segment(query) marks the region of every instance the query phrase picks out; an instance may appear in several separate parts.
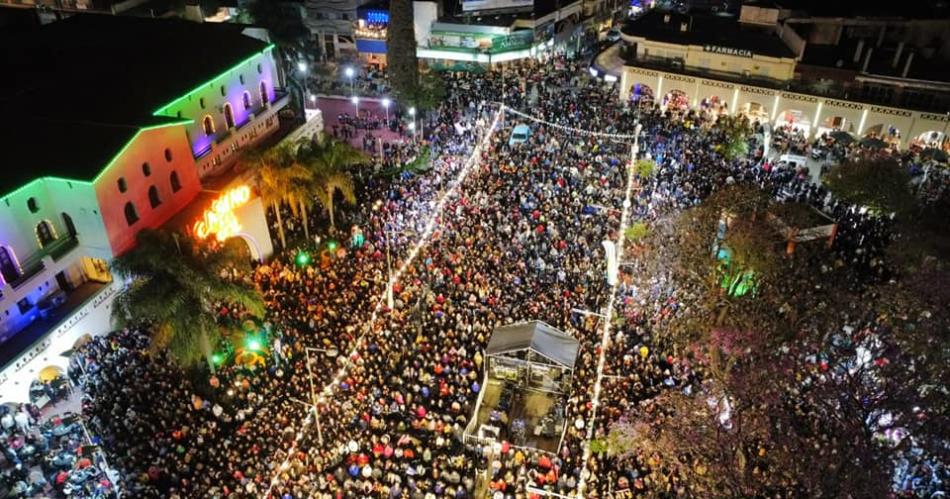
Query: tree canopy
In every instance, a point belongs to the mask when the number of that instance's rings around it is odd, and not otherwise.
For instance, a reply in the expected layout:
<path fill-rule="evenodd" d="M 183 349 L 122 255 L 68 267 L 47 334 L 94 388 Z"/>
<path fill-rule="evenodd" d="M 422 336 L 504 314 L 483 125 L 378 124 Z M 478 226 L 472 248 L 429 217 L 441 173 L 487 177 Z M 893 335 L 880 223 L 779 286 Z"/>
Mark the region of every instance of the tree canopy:
<path fill-rule="evenodd" d="M 257 289 L 242 282 L 222 277 L 230 268 L 248 272 L 250 268 L 243 241 L 232 239 L 221 244 L 197 242 L 192 238 L 175 232 L 146 229 L 138 233 L 136 247 L 112 260 L 112 267 L 117 274 L 130 279 L 129 285 L 118 294 L 114 302 L 112 313 L 113 319 L 120 327 L 145 323 L 153 327 L 153 347 L 167 348 L 175 359 L 184 366 L 193 366 L 204 357 L 213 371 L 212 352 L 223 337 L 217 311 L 221 305 L 236 306 L 252 317 L 262 317 L 264 309 L 263 301 Z"/>

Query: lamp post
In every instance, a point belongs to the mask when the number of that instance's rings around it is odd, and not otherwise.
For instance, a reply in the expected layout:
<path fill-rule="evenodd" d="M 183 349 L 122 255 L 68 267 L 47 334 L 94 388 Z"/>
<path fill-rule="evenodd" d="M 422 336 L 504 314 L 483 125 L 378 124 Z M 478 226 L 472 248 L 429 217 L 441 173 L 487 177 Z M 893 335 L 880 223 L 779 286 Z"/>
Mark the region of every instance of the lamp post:
<path fill-rule="evenodd" d="M 391 101 L 388 97 L 384 97 L 381 102 L 381 103 L 385 110 L 386 115 L 386 119 L 387 129 L 389 126 L 389 109 L 391 102 Z"/>
<path fill-rule="evenodd" d="M 394 307 L 393 287 L 392 276 L 390 243 L 389 230 L 384 221 L 382 229 L 384 236 L 384 243 L 386 246 L 387 270 L 388 279 L 387 280 L 387 306 L 391 311 Z M 382 205 L 382 200 L 377 200 L 373 205 L 373 210 L 378 212 Z"/>
<path fill-rule="evenodd" d="M 354 84 L 355 70 L 351 67 L 346 67 L 344 71 L 346 76 L 350 81 L 351 85 L 351 94 L 355 95 Z"/>
<path fill-rule="evenodd" d="M 310 96 L 308 79 L 307 76 L 308 66 L 305 61 L 297 61 L 297 68 L 301 75 L 301 78 L 303 82 L 304 92 L 306 96 Z M 311 102 L 315 101 L 311 97 Z"/>
<path fill-rule="evenodd" d="M 359 117 L 359 97 L 355 95 L 352 95 L 350 101 L 355 105 L 356 109 L 356 116 Z"/>
<path fill-rule="evenodd" d="M 315 386 L 313 382 L 313 374 L 311 365 L 310 350 L 321 351 L 326 351 L 324 350 L 307 347 L 305 350 L 311 393 L 311 399 L 312 407 L 314 412 L 317 429 L 318 440 L 321 446 L 323 445 L 322 428 L 320 418 L 320 414 L 317 403 L 318 399 L 316 393 Z"/>
<path fill-rule="evenodd" d="M 408 109 L 409 114 L 412 118 L 412 123 L 410 123 L 410 130 L 413 131 L 413 138 L 415 138 L 415 134 L 416 126 L 415 124 L 416 108 L 413 106 Z"/>

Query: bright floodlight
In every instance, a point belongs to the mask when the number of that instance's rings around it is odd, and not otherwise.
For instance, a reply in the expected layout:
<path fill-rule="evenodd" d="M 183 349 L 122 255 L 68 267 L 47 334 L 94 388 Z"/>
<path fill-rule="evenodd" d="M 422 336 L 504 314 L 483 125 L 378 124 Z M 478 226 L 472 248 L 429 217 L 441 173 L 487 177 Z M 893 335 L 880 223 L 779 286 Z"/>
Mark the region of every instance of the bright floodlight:
<path fill-rule="evenodd" d="M 349 67 L 345 68 L 345 74 L 348 78 L 352 78 L 354 75 L 354 71 L 352 67 Z"/>
<path fill-rule="evenodd" d="M 312 102 L 316 102 L 317 98 L 316 95 L 312 94 L 309 97 L 310 101 Z"/>
<path fill-rule="evenodd" d="M 416 112 L 416 111 L 415 107 L 410 107 L 408 111 L 410 115 L 411 116 L 415 116 Z"/>
<path fill-rule="evenodd" d="M 391 102 L 392 101 L 388 98 L 383 98 L 381 102 L 381 103 L 384 108 L 388 108 L 390 106 Z"/>
<path fill-rule="evenodd" d="M 414 130 L 415 128 L 415 124 L 414 122 L 410 122 L 408 126 L 409 130 Z"/>
<path fill-rule="evenodd" d="M 303 61 L 299 61 L 297 64 L 298 69 L 302 72 L 306 72 L 308 68 L 308 67 L 307 63 Z"/>
<path fill-rule="evenodd" d="M 352 96 L 351 98 L 351 102 L 354 104 L 358 104 L 359 102 L 359 97 L 357 96 Z"/>

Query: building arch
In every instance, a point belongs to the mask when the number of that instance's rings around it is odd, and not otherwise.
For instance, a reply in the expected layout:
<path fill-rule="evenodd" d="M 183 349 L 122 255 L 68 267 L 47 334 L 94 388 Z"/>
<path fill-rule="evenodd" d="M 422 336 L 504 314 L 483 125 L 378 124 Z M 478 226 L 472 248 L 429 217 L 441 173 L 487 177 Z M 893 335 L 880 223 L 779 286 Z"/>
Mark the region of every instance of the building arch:
<path fill-rule="evenodd" d="M 214 119 L 209 115 L 205 115 L 202 121 L 202 128 L 206 136 L 207 135 L 213 135 L 215 132 Z"/>
<path fill-rule="evenodd" d="M 251 110 L 253 106 L 250 92 L 244 91 L 242 97 L 242 102 L 245 110 Z"/>
<path fill-rule="evenodd" d="M 702 98 L 698 103 L 699 110 L 712 116 L 719 116 L 723 114 L 728 114 L 729 110 L 729 102 L 717 95 L 709 95 L 709 96 Z"/>
<path fill-rule="evenodd" d="M 261 81 L 259 85 L 259 92 L 261 100 L 262 106 L 267 106 L 265 105 L 269 103 L 268 90 L 266 82 Z"/>
<path fill-rule="evenodd" d="M 73 220 L 71 216 L 66 212 L 62 212 L 61 214 L 68 236 L 72 237 L 77 235 L 77 231 Z"/>
<path fill-rule="evenodd" d="M 45 247 L 56 240 L 56 233 L 51 223 L 47 220 L 42 220 L 35 226 L 35 231 L 38 242 L 39 240 L 40 247 Z"/>
<path fill-rule="evenodd" d="M 155 185 L 149 186 L 148 195 L 151 208 L 156 208 L 162 204 L 162 201 L 157 188 Z"/>
<path fill-rule="evenodd" d="M 37 378 L 42 382 L 47 383 L 52 381 L 58 378 L 62 378 L 66 376 L 65 370 L 61 367 L 57 365 L 48 365 L 39 370 L 37 374 Z"/>
<path fill-rule="evenodd" d="M 690 105 L 689 96 L 685 91 L 673 88 L 662 96 L 661 107 L 666 110 L 681 111 L 689 110 Z"/>
<path fill-rule="evenodd" d="M 229 129 L 235 127 L 235 119 L 233 109 L 230 103 L 225 103 L 223 107 L 224 114 L 226 125 Z"/>
<path fill-rule="evenodd" d="M 652 107 L 655 101 L 655 97 L 654 90 L 649 85 L 642 83 L 636 83 L 630 87 L 629 98 L 631 105 L 641 107 Z"/>
<path fill-rule="evenodd" d="M 125 218 L 129 226 L 133 225 L 139 220 L 139 216 L 135 207 L 131 201 L 125 204 L 124 211 Z"/>
<path fill-rule="evenodd" d="M 917 134 L 913 139 L 913 145 L 923 148 L 941 148 L 947 141 L 947 135 L 945 132 L 938 130 L 929 130 Z"/>
<path fill-rule="evenodd" d="M 816 134 L 829 133 L 836 131 L 842 131 L 854 134 L 857 126 L 854 121 L 848 119 L 847 117 L 839 115 L 829 115 L 822 120 L 817 126 Z"/>
<path fill-rule="evenodd" d="M 747 117 L 750 122 L 766 123 L 770 121 L 770 111 L 768 107 L 756 101 L 749 101 L 742 104 L 738 109 L 738 113 Z"/>
<path fill-rule="evenodd" d="M 0 246 L 0 272 L 5 282 L 10 283 L 16 280 L 21 274 L 19 267 L 12 249 L 6 246 Z"/>
<path fill-rule="evenodd" d="M 794 130 L 800 130 L 808 138 L 812 127 L 811 121 L 807 112 L 800 109 L 789 109 L 781 110 L 777 115 L 775 122 L 775 127 L 790 127 Z"/>
<path fill-rule="evenodd" d="M 876 123 L 866 128 L 862 136 L 866 138 L 874 138 L 882 140 L 890 145 L 899 145 L 901 140 L 901 131 L 895 125 L 886 123 Z"/>
<path fill-rule="evenodd" d="M 247 248 L 250 259 L 259 262 L 263 262 L 263 257 L 262 252 L 258 243 L 249 233 L 241 232 L 236 234 L 234 238 L 242 240 L 245 244 Z"/>

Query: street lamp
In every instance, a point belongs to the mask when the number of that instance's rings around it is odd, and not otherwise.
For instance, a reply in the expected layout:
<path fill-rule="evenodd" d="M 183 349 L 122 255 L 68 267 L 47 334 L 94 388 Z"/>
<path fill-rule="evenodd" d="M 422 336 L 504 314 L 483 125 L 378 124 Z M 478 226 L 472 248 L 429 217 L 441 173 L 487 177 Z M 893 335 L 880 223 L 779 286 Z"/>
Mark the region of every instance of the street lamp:
<path fill-rule="evenodd" d="M 354 80 L 355 72 L 353 68 L 351 67 L 346 67 L 345 69 L 345 73 L 346 77 L 350 79 L 351 85 L 351 94 L 355 94 L 354 87 Z"/>
<path fill-rule="evenodd" d="M 416 108 L 413 106 L 408 109 L 409 114 L 412 118 L 412 122 L 409 126 L 410 130 L 414 132 L 416 128 L 415 124 Z M 415 133 L 413 133 L 414 137 L 415 139 Z"/>
<path fill-rule="evenodd" d="M 359 97 L 355 95 L 353 95 L 350 100 L 356 107 L 356 112 L 357 118 L 359 115 Z"/>
<path fill-rule="evenodd" d="M 307 76 L 308 66 L 305 61 L 297 61 L 297 68 L 301 75 L 301 78 L 303 81 L 304 90 L 305 94 L 311 97 L 311 102 L 314 102 L 313 96 L 310 95 L 309 89 L 309 85 Z"/>
<path fill-rule="evenodd" d="M 388 97 L 384 97 L 381 102 L 381 103 L 385 110 L 386 114 L 386 119 L 387 127 L 389 127 L 389 110 L 388 112 L 391 102 L 391 101 Z"/>

